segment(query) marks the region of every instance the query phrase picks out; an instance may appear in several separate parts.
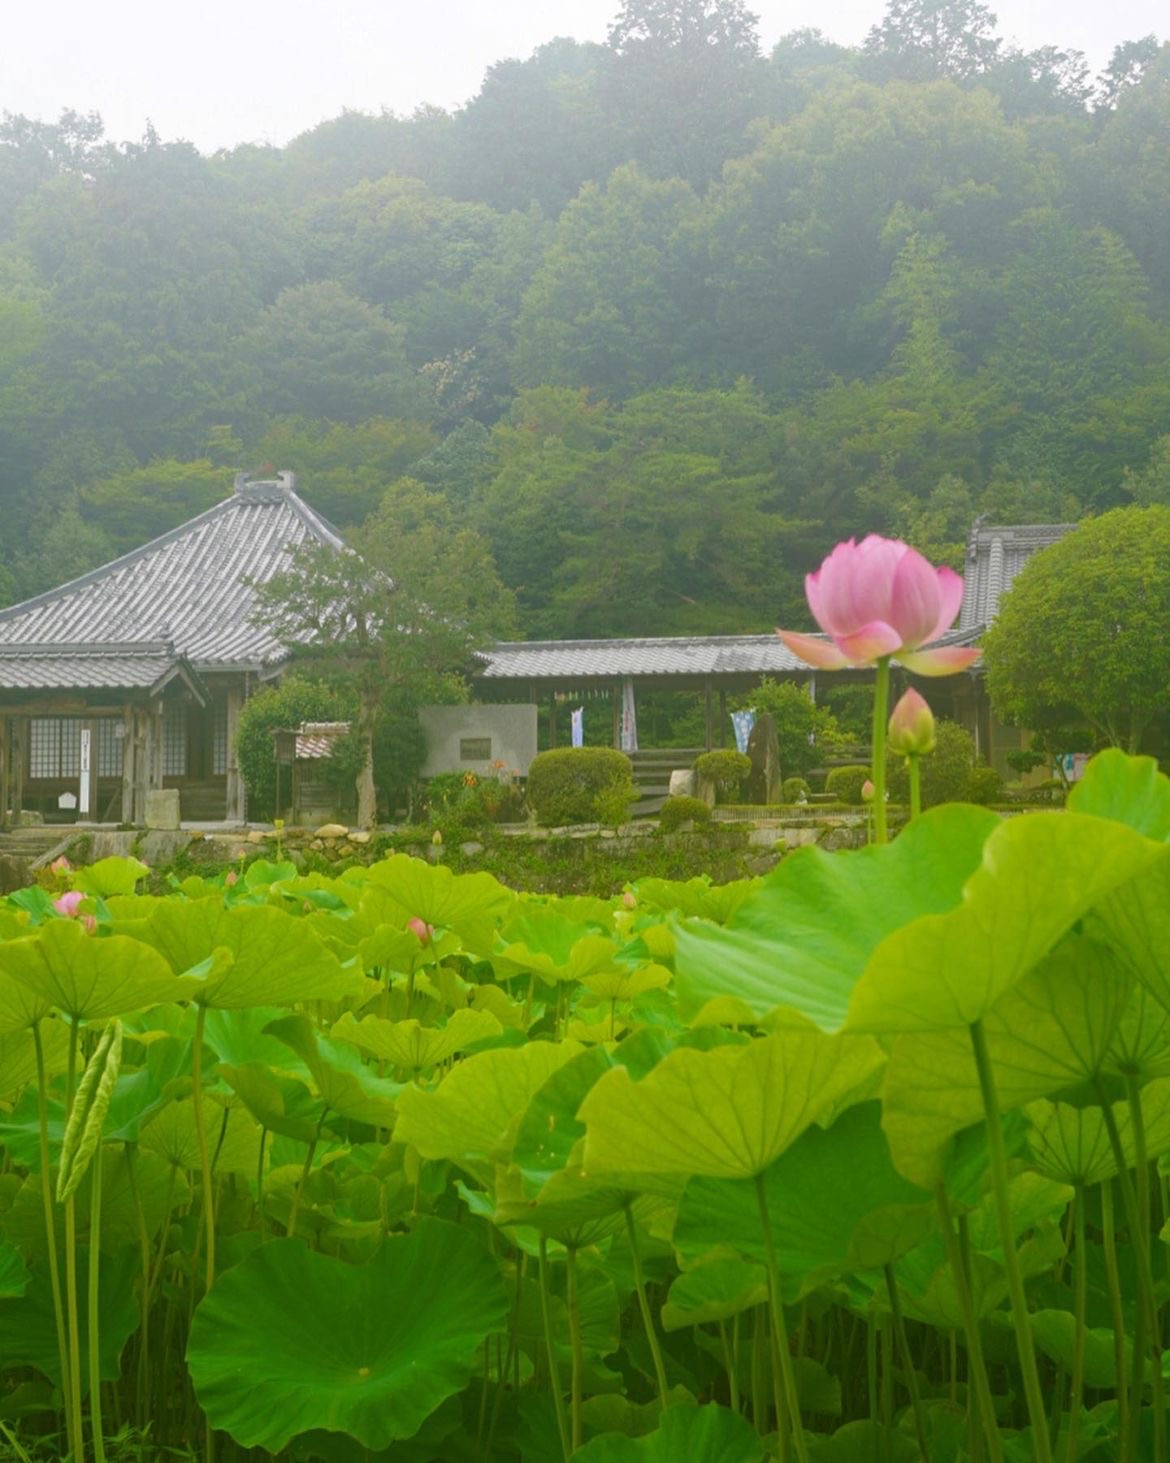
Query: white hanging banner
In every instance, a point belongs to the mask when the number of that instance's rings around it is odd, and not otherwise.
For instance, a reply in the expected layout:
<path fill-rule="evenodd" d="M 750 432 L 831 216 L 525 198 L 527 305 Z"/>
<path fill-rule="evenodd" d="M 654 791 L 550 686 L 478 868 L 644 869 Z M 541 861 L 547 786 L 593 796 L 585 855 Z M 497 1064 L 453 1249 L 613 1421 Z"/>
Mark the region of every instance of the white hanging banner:
<path fill-rule="evenodd" d="M 575 748 L 583 747 L 584 743 L 583 732 L 583 707 L 579 707 L 571 711 L 571 745 Z"/>
<path fill-rule="evenodd" d="M 637 751 L 638 749 L 634 685 L 632 679 L 627 678 L 623 682 L 622 694 L 621 741 L 621 750 L 628 753 Z"/>
<path fill-rule="evenodd" d="M 80 794 L 78 811 L 80 816 L 87 816 L 90 811 L 91 765 L 91 729 L 83 728 L 80 733 Z"/>

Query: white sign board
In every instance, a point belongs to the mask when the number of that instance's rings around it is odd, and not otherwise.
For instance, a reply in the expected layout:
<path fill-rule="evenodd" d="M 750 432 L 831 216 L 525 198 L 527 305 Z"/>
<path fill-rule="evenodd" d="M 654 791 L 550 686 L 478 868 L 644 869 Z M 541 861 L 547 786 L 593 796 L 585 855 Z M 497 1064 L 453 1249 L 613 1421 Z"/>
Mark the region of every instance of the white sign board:
<path fill-rule="evenodd" d="M 80 735 L 80 789 L 79 812 L 80 816 L 88 816 L 90 808 L 91 770 L 91 728 L 82 728 Z"/>

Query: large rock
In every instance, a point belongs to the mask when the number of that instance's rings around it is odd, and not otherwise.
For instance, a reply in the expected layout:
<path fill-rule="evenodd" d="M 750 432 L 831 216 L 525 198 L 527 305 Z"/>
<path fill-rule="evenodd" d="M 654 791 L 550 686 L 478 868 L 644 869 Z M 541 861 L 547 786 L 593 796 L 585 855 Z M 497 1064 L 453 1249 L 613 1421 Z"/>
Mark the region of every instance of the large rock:
<path fill-rule="evenodd" d="M 150 789 L 146 791 L 145 826 L 149 829 L 177 830 L 180 826 L 180 791 L 176 788 Z"/>
<path fill-rule="evenodd" d="M 693 769 L 676 769 L 671 772 L 669 784 L 669 796 L 696 796 L 696 775 Z"/>
<path fill-rule="evenodd" d="M 347 837 L 348 830 L 346 826 L 338 823 L 328 823 L 315 830 L 318 838 L 325 839 L 335 839 Z"/>
<path fill-rule="evenodd" d="M 771 713 L 763 713 L 754 724 L 749 738 L 747 753 L 751 761 L 747 794 L 749 803 L 755 805 L 776 805 L 780 800 L 781 774 L 777 727 Z"/>

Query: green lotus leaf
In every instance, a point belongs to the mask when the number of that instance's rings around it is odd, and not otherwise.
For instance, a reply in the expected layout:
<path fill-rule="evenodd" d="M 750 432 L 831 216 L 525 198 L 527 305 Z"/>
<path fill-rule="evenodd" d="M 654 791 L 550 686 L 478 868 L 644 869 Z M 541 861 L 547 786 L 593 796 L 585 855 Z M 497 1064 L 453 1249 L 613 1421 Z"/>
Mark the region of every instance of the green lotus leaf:
<path fill-rule="evenodd" d="M 724 1320 L 768 1300 L 767 1274 L 763 1266 L 741 1258 L 732 1251 L 713 1252 L 674 1279 L 661 1312 L 663 1330 L 670 1331 Z"/>
<path fill-rule="evenodd" d="M 206 1095 L 202 1101 L 203 1122 L 214 1157 L 216 1172 L 255 1176 L 260 1158 L 261 1128 L 247 1112 L 241 1107 L 225 1108 Z M 151 1153 L 173 1166 L 189 1170 L 199 1170 L 200 1157 L 196 1131 L 194 1101 L 188 1098 L 165 1106 L 145 1124 L 141 1132 L 140 1147 L 144 1153 Z"/>
<path fill-rule="evenodd" d="M 0 1033 L 20 1032 L 32 1027 L 37 1021 L 49 1016 L 52 1011 L 52 1002 L 41 992 L 12 977 L 0 963 Z M 4 943 L 0 948 L 9 949 L 17 940 Z"/>
<path fill-rule="evenodd" d="M 1072 813 L 1026 817 L 1000 823 L 987 840 L 981 866 L 966 883 L 961 904 L 950 912 L 922 917 L 889 935 L 872 955 L 849 1003 L 848 1025 L 853 1031 L 916 1032 L 966 1026 L 987 1015 L 1001 997 L 1028 973 L 1089 909 L 1124 885 L 1170 859 L 1170 846 L 1153 842 L 1123 824 Z"/>
<path fill-rule="evenodd" d="M 424 1158 L 450 1159 L 477 1176 L 489 1175 L 497 1162 L 508 1162 L 515 1133 L 531 1099 L 551 1074 L 583 1050 L 576 1042 L 567 1041 L 557 1044 L 539 1041 L 519 1048 L 499 1048 L 471 1056 L 457 1064 L 433 1092 L 409 1085 L 399 1096 L 394 1141 L 412 1143 Z"/>
<path fill-rule="evenodd" d="M 665 1410 L 655 1432 L 635 1439 L 616 1433 L 603 1434 L 572 1453 L 572 1463 L 678 1463 L 684 1459 L 689 1463 L 758 1463 L 765 1455 L 765 1444 L 757 1432 L 739 1415 L 725 1408 L 713 1404 L 702 1407 L 673 1406 Z"/>
<path fill-rule="evenodd" d="M 1070 1311 L 1047 1309 L 1030 1313 L 1029 1320 L 1035 1341 L 1039 1349 L 1070 1373 L 1073 1369 L 1076 1338 L 1076 1319 Z M 1113 1388 L 1116 1384 L 1116 1356 L 1114 1332 L 1110 1329 L 1090 1327 L 1085 1330 L 1083 1344 L 1084 1382 L 1090 1388 Z M 1126 1366 L 1130 1363 L 1131 1343 L 1124 1339 Z"/>
<path fill-rule="evenodd" d="M 809 1447 L 809 1463 L 862 1463 L 862 1460 L 881 1459 L 885 1463 L 919 1463 L 921 1455 L 914 1439 L 897 1428 L 886 1428 L 868 1420 L 848 1423 L 828 1437 L 811 1440 Z M 939 1452 L 939 1457 L 955 1458 L 961 1456 L 955 1445 L 947 1452 Z"/>
<path fill-rule="evenodd" d="M 1122 823 L 1155 840 L 1170 839 L 1170 778 L 1159 772 L 1157 761 L 1151 757 L 1129 756 L 1114 747 L 1093 757 L 1069 796 L 1068 808 L 1076 813 L 1096 816 Z"/>
<path fill-rule="evenodd" d="M 244 874 L 244 886 L 249 889 L 266 889 L 274 883 L 296 880 L 298 871 L 295 864 L 287 860 L 275 861 L 261 858 L 249 864 Z"/>
<path fill-rule="evenodd" d="M 865 1257 L 872 1263 L 892 1262 L 920 1241 L 929 1224 L 932 1199 L 896 1172 L 880 1129 L 880 1105 L 869 1100 L 846 1110 L 826 1129 L 813 1125 L 768 1168 L 763 1181 L 785 1297 L 793 1300 L 854 1267 L 859 1246 L 869 1246 Z M 672 1240 L 684 1261 L 700 1259 L 718 1245 L 727 1245 L 749 1260 L 762 1263 L 766 1254 L 754 1182 L 703 1177 L 690 1180 L 681 1198 Z"/>
<path fill-rule="evenodd" d="M 1132 978 L 1111 948 L 1086 935 L 1069 936 L 989 1012 L 983 1023 L 1001 1108 L 1006 1110 L 1093 1078 L 1101 1071 L 1131 990 Z M 940 1178 L 947 1143 L 953 1134 L 981 1120 L 984 1109 L 969 1033 L 964 1028 L 904 1035 L 893 1043 L 883 1091 L 884 1125 L 897 1166 L 913 1181 L 931 1188 Z"/>
<path fill-rule="evenodd" d="M 320 1036 L 313 1024 L 305 1016 L 293 1015 L 272 1022 L 264 1029 L 286 1044 L 301 1058 L 312 1077 L 318 1095 L 331 1112 L 377 1127 L 391 1127 L 395 1118 L 395 1101 L 401 1089 L 399 1084 L 378 1077 L 373 1070 L 362 1063 L 359 1053 L 351 1047 Z"/>
<path fill-rule="evenodd" d="M 655 963 L 646 963 L 631 969 L 622 967 L 582 977 L 581 984 L 599 1001 L 611 1002 L 632 1000 L 648 991 L 666 988 L 672 980 L 672 974 L 666 967 Z"/>
<path fill-rule="evenodd" d="M 1041 1100 L 1027 1105 L 1026 1111 L 1031 1124 L 1027 1140 L 1038 1171 L 1065 1184 L 1092 1185 L 1116 1174 L 1117 1167 L 1102 1109 Z M 1139 1095 L 1147 1156 L 1152 1159 L 1170 1151 L 1170 1078 L 1147 1082 Z M 1129 1167 L 1134 1163 L 1136 1146 L 1130 1104 L 1126 1100 L 1110 1105 L 1124 1157 Z"/>
<path fill-rule="evenodd" d="M 0 1302 L 0 1368 L 32 1367 L 57 1384 L 61 1379 L 53 1301 L 47 1265 L 36 1265 L 24 1295 Z M 119 1378 L 121 1350 L 138 1325 L 139 1307 L 134 1284 L 141 1260 L 136 1247 L 127 1247 L 112 1257 L 103 1257 L 98 1290 L 100 1323 L 99 1360 L 101 1379 L 112 1382 Z M 79 1299 L 81 1359 L 80 1379 L 83 1392 L 88 1391 L 88 1300 L 86 1286 L 81 1287 Z M 78 1268 L 83 1275 L 86 1269 L 86 1250 L 81 1248 L 78 1255 Z"/>
<path fill-rule="evenodd" d="M 491 1217 L 501 1227 L 520 1225 L 555 1239 L 564 1245 L 576 1248 L 599 1243 L 605 1237 L 625 1227 L 624 1211 L 629 1208 L 635 1212 L 663 1202 L 660 1197 L 648 1198 L 623 1187 L 587 1178 L 576 1165 L 553 1175 L 534 1196 L 526 1190 L 519 1169 L 498 1170 L 496 1189 L 496 1208 Z M 675 1189 L 681 1193 L 681 1179 Z"/>
<path fill-rule="evenodd" d="M 70 878 L 75 889 L 100 897 L 119 895 L 134 895 L 138 882 L 150 872 L 149 866 L 135 858 L 119 857 L 107 857 L 72 871 Z"/>
<path fill-rule="evenodd" d="M 347 1434 L 373 1450 L 412 1436 L 445 1399 L 463 1388 L 482 1340 L 505 1323 L 509 1302 L 496 1263 L 465 1229 L 425 1217 L 411 1234 L 389 1237 L 369 1263 L 356 1267 L 310 1250 L 295 1238 L 268 1242 L 222 1275 L 195 1312 L 186 1353 L 197 1397 L 213 1426 L 229 1433 L 241 1446 L 280 1452 L 294 1436 L 317 1428 Z"/>
<path fill-rule="evenodd" d="M 433 926 L 455 930 L 466 947 L 487 955 L 496 927 L 502 922 L 517 896 L 486 872 L 457 875 L 443 865 L 432 866 L 424 860 L 398 853 L 370 868 L 358 908 L 361 916 L 372 927 L 388 924 L 401 931 L 409 918 L 418 918 Z"/>
<path fill-rule="evenodd" d="M 640 880 L 633 886 L 638 908 L 646 907 L 666 913 L 677 912 L 680 916 L 701 918 L 721 925 L 726 924 L 761 885 L 761 879 L 746 879 L 718 885 L 712 883 L 709 876 L 704 875 L 684 881 L 649 878 Z"/>
<path fill-rule="evenodd" d="M 28 1084 L 35 1082 L 37 1074 L 36 1041 L 31 1030 L 24 1029 L 0 1034 L 0 1096 L 9 1097 L 17 1093 Z M 63 1022 L 52 1021 L 43 1023 L 41 1030 L 42 1053 L 46 1071 L 50 1076 L 65 1070 L 69 1043 L 68 1031 Z"/>
<path fill-rule="evenodd" d="M 868 1038 L 828 1035 L 794 1016 L 792 1024 L 744 1046 L 722 1046 L 706 1052 L 683 1048 L 671 1053 L 637 1084 L 625 1068 L 615 1067 L 600 1078 L 584 1099 L 579 1116 L 587 1125 L 584 1169 L 589 1176 L 623 1175 L 634 1187 L 657 1175 L 703 1175 L 716 1178 L 747 1178 L 763 1172 L 810 1124 L 826 1118 L 879 1071 L 885 1059 L 878 1045 Z"/>
<path fill-rule="evenodd" d="M 174 901 L 161 904 L 144 926 L 142 938 L 163 955 L 174 970 L 187 973 L 212 962 L 189 995 L 200 1004 L 212 1008 L 235 1008 L 266 1005 L 289 1006 L 308 999 L 341 999 L 349 992 L 362 989 L 362 977 L 355 967 L 348 970 L 303 921 L 290 928 L 289 917 L 272 906 L 224 908 L 218 898 L 190 902 Z M 211 959 L 220 949 L 230 955 L 230 962 Z"/>
<path fill-rule="evenodd" d="M 844 1025 L 853 988 L 874 951 L 888 935 L 920 916 L 952 910 L 961 900 L 966 879 L 978 868 L 985 842 L 1002 821 L 989 811 L 959 804 L 933 809 L 911 823 L 893 843 L 832 855 L 816 848 L 800 849 L 780 865 L 739 908 L 724 927 L 675 919 L 670 923 L 675 937 L 676 988 L 682 1013 L 694 1017 L 709 1000 L 732 996 L 760 1018 L 782 1006 L 791 1006 L 830 1031 Z"/>
<path fill-rule="evenodd" d="M 287 1013 L 281 1007 L 271 1005 L 245 1008 L 217 1009 L 208 1010 L 205 1017 L 204 1042 L 214 1053 L 219 1063 L 238 1065 L 250 1063 L 265 1063 L 276 1069 L 300 1076 L 307 1076 L 307 1069 L 299 1058 L 292 1054 L 288 1045 L 264 1029 Z"/>
<path fill-rule="evenodd" d="M 1170 864 L 1159 862 L 1142 876 L 1115 890 L 1089 913 L 1084 926 L 1117 947 L 1130 963 L 1143 985 L 1163 1008 L 1170 1011 L 1170 924 Z"/>
<path fill-rule="evenodd" d="M 333 1025 L 330 1034 L 333 1041 L 345 1043 L 377 1059 L 416 1073 L 433 1067 L 477 1042 L 500 1034 L 503 1029 L 499 1020 L 488 1011 L 463 1008 L 454 1011 L 443 1027 L 425 1027 L 417 1020 L 394 1022 L 368 1015 L 359 1022 L 348 1011 Z"/>
<path fill-rule="evenodd" d="M 579 981 L 603 971 L 613 970 L 620 946 L 616 940 L 566 918 L 554 907 L 521 904 L 517 912 L 497 934 L 492 963 L 498 979 L 509 979 L 524 973 L 534 974 L 548 984 Z"/>
<path fill-rule="evenodd" d="M 20 1251 L 5 1241 L 0 1241 L 0 1300 L 24 1296 L 31 1278 Z"/>
<path fill-rule="evenodd" d="M 585 1131 L 584 1123 L 578 1120 L 577 1113 L 585 1096 L 602 1074 L 615 1065 L 616 1055 L 601 1047 L 592 1047 L 555 1069 L 531 1099 L 516 1130 L 511 1156 L 513 1164 L 521 1171 L 530 1188 L 538 1188 L 555 1174 L 566 1169 Z"/>
<path fill-rule="evenodd" d="M 0 943 L 0 973 L 77 1021 L 100 1020 L 130 1012 L 144 1006 L 185 999 L 189 986 L 177 977 L 157 951 L 135 939 L 120 935 L 100 936 L 88 934 L 79 920 L 57 919 L 41 925 L 34 936 Z"/>
<path fill-rule="evenodd" d="M 279 1076 L 262 1063 L 246 1063 L 235 1066 L 221 1064 L 217 1072 L 237 1095 L 255 1119 L 265 1129 L 306 1144 L 314 1142 L 324 1111 L 324 1104 L 310 1092 L 308 1086 L 297 1078 Z"/>

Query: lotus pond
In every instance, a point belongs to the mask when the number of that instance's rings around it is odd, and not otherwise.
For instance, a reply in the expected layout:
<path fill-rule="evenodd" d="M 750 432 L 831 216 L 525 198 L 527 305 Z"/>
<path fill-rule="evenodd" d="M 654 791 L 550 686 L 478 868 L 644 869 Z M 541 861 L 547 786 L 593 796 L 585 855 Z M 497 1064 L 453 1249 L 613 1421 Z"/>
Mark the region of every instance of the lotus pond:
<path fill-rule="evenodd" d="M 1094 761 L 1065 812 L 1013 818 L 955 804 L 923 814 L 892 843 L 845 854 L 802 849 L 764 879 L 725 886 L 646 880 L 616 900 L 517 896 L 485 874 L 460 876 L 403 855 L 332 879 L 258 861 L 241 878 L 185 879 L 164 896 L 137 893 L 143 866 L 110 859 L 0 904 L 0 1457 L 85 1459 L 144 1458 L 661 1463 L 1167 1459 L 1162 1347 L 1170 1295 L 1166 1161 L 1170 1151 L 1170 783 L 1150 761 L 1109 753 Z"/>

